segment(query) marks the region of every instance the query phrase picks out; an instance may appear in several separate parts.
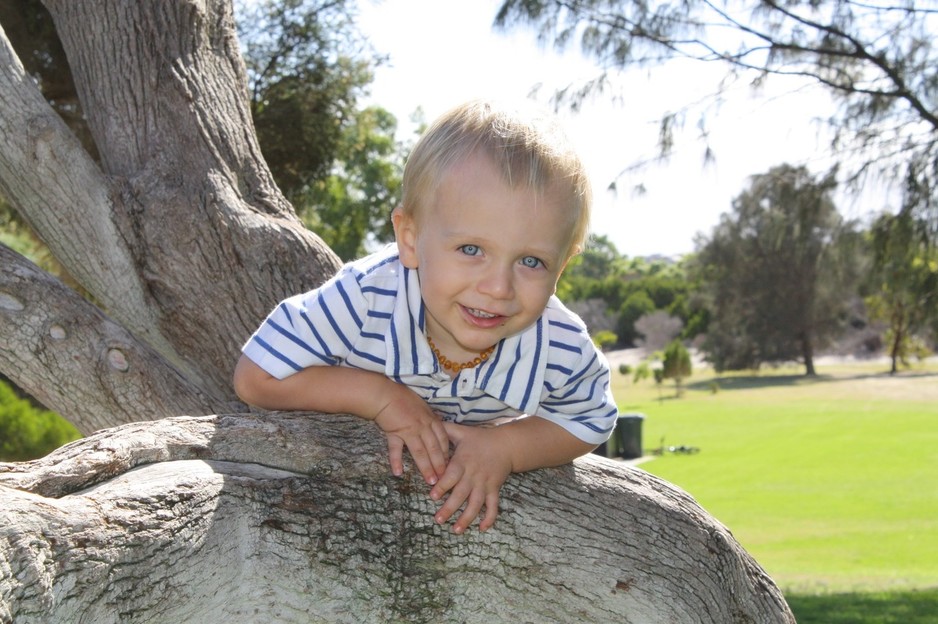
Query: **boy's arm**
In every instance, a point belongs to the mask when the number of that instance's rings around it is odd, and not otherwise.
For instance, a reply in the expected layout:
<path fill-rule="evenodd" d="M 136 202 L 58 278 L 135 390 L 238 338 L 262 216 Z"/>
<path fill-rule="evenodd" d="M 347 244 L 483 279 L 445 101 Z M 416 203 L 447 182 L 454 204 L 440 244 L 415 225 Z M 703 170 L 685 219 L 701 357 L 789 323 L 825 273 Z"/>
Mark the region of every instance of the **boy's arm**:
<path fill-rule="evenodd" d="M 448 497 L 434 518 L 440 524 L 447 522 L 465 502 L 465 507 L 453 527 L 455 534 L 463 533 L 485 507 L 485 513 L 480 523 L 480 530 L 485 531 L 493 525 L 498 512 L 499 490 L 510 473 L 562 465 L 591 451 L 596 445 L 585 442 L 551 421 L 534 416 L 526 417 L 498 427 L 488 428 L 465 426 L 447 423 L 446 429 L 456 448 L 445 473 L 429 494 L 437 502 L 449 493 Z"/>
<path fill-rule="evenodd" d="M 449 441 L 441 420 L 416 393 L 382 374 L 353 368 L 334 366 L 311 366 L 282 379 L 272 376 L 246 356 L 242 355 L 237 364 L 234 375 L 234 388 L 239 397 L 248 404 L 270 410 L 297 410 L 352 414 L 375 422 L 387 434 L 391 472 L 397 476 L 403 475 L 403 447 L 408 448 L 418 469 L 428 483 L 435 484 L 446 469 Z"/>

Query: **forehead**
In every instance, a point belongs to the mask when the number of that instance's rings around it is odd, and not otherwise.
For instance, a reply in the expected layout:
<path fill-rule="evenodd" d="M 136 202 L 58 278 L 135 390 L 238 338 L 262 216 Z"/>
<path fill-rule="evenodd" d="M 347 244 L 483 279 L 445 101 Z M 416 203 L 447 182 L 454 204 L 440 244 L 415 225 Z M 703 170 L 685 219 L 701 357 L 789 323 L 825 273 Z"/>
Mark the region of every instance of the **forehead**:
<path fill-rule="evenodd" d="M 471 234 L 473 229 L 497 238 L 514 237 L 532 242 L 537 238 L 540 245 L 566 250 L 571 242 L 573 227 L 577 216 L 569 201 L 562 185 L 552 183 L 538 189 L 525 181 L 510 180 L 507 175 L 498 169 L 492 159 L 484 155 L 473 155 L 447 168 L 429 202 L 418 219 L 421 224 L 445 229 L 440 233 Z"/>

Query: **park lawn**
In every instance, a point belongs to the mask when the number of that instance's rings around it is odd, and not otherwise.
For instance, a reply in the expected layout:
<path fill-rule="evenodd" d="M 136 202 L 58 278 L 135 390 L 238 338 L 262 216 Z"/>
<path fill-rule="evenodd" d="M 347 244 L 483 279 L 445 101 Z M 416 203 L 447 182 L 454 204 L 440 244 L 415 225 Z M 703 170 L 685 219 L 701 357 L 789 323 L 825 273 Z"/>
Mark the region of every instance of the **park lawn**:
<path fill-rule="evenodd" d="M 899 592 L 938 587 L 938 366 L 890 377 L 876 368 L 857 366 L 819 371 L 819 379 L 806 379 L 795 370 L 719 378 L 720 391 L 712 393 L 713 372 L 695 372 L 684 398 L 674 399 L 673 384 L 658 390 L 651 381 L 633 385 L 628 377 L 616 375 L 613 388 L 622 412 L 644 412 L 643 445 L 648 450 L 661 444 L 697 446 L 702 450 L 696 455 L 665 454 L 640 467 L 681 487 L 727 527 L 788 595 L 804 595 Z M 935 593 L 925 595 L 937 606 Z"/>

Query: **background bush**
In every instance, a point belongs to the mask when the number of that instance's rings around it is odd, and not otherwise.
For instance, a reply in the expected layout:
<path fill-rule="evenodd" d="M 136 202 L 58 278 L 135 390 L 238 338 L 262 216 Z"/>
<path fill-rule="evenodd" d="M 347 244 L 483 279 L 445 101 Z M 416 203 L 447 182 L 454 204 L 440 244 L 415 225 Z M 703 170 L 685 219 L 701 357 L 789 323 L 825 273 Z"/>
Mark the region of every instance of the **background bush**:
<path fill-rule="evenodd" d="M 54 412 L 36 407 L 26 399 L 19 397 L 10 385 L 0 379 L 0 461 L 24 461 L 41 457 L 62 445 L 81 437 L 77 429 Z"/>

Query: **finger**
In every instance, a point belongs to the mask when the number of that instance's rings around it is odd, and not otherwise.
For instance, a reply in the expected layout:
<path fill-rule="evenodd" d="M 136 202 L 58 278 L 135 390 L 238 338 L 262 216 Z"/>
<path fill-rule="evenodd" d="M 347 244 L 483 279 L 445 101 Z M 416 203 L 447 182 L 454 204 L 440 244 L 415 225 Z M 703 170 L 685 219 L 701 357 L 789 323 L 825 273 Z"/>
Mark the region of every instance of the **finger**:
<path fill-rule="evenodd" d="M 479 527 L 482 532 L 486 531 L 494 526 L 498 513 L 499 497 L 498 493 L 491 493 L 486 497 L 485 508 L 485 516 L 481 519 Z"/>
<path fill-rule="evenodd" d="M 457 462 L 451 461 L 440 479 L 430 491 L 430 497 L 435 501 L 439 501 L 451 490 L 457 485 L 464 475 L 464 467 Z"/>
<path fill-rule="evenodd" d="M 393 475 L 399 477 L 403 475 L 403 440 L 399 437 L 395 435 L 387 435 L 390 468 Z"/>
<path fill-rule="evenodd" d="M 485 498 L 481 495 L 477 494 L 472 494 L 468 499 L 464 508 L 453 527 L 453 532 L 457 534 L 462 534 L 467 530 L 478 515 L 482 509 Z"/>
<path fill-rule="evenodd" d="M 445 524 L 460 509 L 470 496 L 471 492 L 470 488 L 466 486 L 459 486 L 452 490 L 441 507 L 437 512 L 434 517 L 438 524 Z"/>
<path fill-rule="evenodd" d="M 434 433 L 443 452 L 445 460 L 448 460 L 450 456 L 450 438 L 444 423 L 440 422 L 437 426 L 434 427 Z"/>
<path fill-rule="evenodd" d="M 438 477 L 431 461 L 429 454 L 421 439 L 417 438 L 414 441 L 407 444 L 408 448 L 416 466 L 427 484 L 434 485 L 438 482 Z"/>
<path fill-rule="evenodd" d="M 457 447 L 462 438 L 462 429 L 466 425 L 460 425 L 452 422 L 444 421 L 442 423 L 444 429 L 444 433 L 448 436 L 448 440 L 453 442 Z"/>
<path fill-rule="evenodd" d="M 446 471 L 448 460 L 448 448 L 449 442 L 441 425 L 435 425 L 426 432 L 423 442 L 428 450 L 428 458 L 431 465 L 437 478 L 441 477 Z M 442 437 L 438 434 L 442 431 Z"/>

